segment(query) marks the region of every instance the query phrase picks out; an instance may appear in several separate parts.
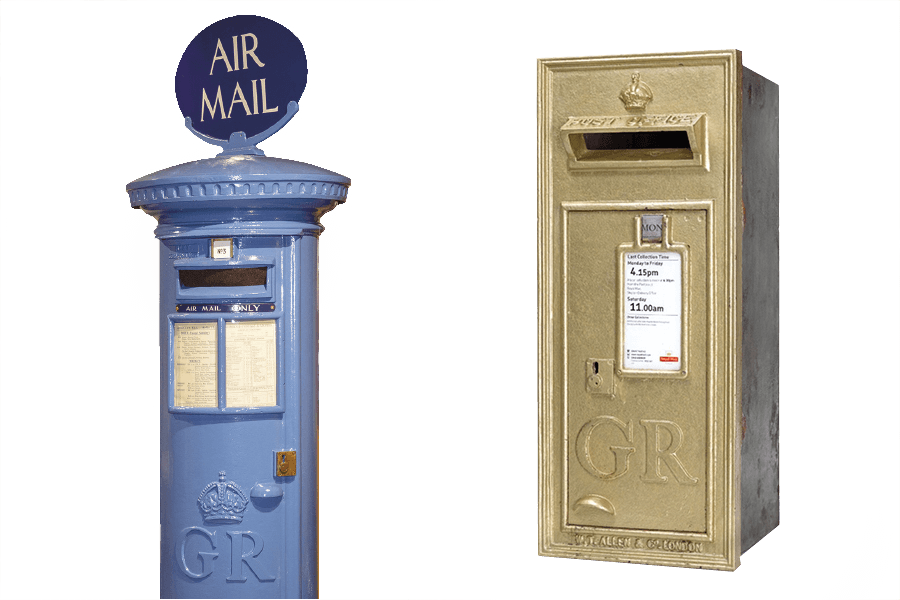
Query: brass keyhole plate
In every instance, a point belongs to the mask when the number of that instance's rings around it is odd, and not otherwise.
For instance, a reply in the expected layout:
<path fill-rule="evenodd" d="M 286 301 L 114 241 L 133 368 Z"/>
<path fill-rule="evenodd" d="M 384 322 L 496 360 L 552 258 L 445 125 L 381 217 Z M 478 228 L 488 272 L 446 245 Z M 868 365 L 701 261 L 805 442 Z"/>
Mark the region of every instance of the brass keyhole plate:
<path fill-rule="evenodd" d="M 290 477 L 296 475 L 296 451 L 290 450 L 292 451 L 277 451 L 275 458 L 275 477 Z"/>

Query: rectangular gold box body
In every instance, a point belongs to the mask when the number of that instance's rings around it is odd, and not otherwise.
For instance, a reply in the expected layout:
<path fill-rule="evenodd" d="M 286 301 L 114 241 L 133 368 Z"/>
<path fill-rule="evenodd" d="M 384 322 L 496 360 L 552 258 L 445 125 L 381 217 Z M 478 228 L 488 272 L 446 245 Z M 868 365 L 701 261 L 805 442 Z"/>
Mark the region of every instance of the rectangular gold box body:
<path fill-rule="evenodd" d="M 540 554 L 551 556 L 731 570 L 738 567 L 740 554 L 778 525 L 778 86 L 743 67 L 739 51 L 539 60 L 539 428 Z"/>

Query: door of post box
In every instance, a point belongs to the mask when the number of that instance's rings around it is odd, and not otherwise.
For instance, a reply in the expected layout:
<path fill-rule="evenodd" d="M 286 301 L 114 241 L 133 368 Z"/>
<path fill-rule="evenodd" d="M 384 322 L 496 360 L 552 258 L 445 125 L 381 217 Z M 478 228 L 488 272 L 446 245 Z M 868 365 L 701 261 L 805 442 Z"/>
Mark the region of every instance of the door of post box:
<path fill-rule="evenodd" d="M 607 526 L 615 515 L 616 526 L 629 529 L 644 528 L 700 533 L 707 531 L 707 463 L 709 372 L 709 246 L 710 205 L 701 202 L 675 207 L 660 203 L 651 211 L 662 227 L 662 242 L 646 242 L 641 222 L 649 212 L 618 203 L 566 207 L 563 234 L 571 246 L 564 269 L 579 275 L 565 278 L 564 301 L 569 335 L 566 388 L 579 395 L 581 401 L 571 403 L 564 420 L 569 455 L 577 459 L 570 466 L 565 492 L 569 525 Z"/>
<path fill-rule="evenodd" d="M 777 86 L 742 67 L 738 51 L 671 55 L 547 60 L 540 63 L 540 302 L 541 552 L 546 555 L 734 570 L 742 552 L 778 524 L 777 408 Z M 749 467 L 742 480 L 741 460 Z"/>
<path fill-rule="evenodd" d="M 162 508 L 164 561 L 171 561 L 173 568 L 163 569 L 163 593 L 181 597 L 224 597 L 236 592 L 242 597 L 285 597 L 287 565 L 300 563 L 299 545 L 291 544 L 284 532 L 299 529 L 300 484 L 295 465 L 299 445 L 299 382 L 296 375 L 297 349 L 285 341 L 297 338 L 295 303 L 290 301 L 292 289 L 283 290 L 283 281 L 301 277 L 302 273 L 285 273 L 286 258 L 298 252 L 300 237 L 244 237 L 230 238 L 191 238 L 163 241 L 161 263 L 161 340 L 165 340 L 161 373 L 167 414 L 162 421 L 163 449 Z M 293 465 L 288 471 L 281 468 L 286 455 Z"/>

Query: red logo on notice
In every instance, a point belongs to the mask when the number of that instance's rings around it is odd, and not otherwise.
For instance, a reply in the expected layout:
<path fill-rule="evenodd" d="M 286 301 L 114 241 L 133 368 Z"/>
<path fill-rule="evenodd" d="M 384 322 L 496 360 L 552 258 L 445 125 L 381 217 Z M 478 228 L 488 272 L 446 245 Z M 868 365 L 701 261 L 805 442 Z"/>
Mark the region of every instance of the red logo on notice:
<path fill-rule="evenodd" d="M 678 357 L 670 356 L 661 356 L 660 359 L 661 362 L 676 362 L 678 361 Z"/>

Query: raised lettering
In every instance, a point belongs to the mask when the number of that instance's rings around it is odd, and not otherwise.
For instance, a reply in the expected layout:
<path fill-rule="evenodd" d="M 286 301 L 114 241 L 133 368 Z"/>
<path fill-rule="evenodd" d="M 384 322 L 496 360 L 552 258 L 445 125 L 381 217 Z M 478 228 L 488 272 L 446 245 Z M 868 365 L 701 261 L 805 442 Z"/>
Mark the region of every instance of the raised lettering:
<path fill-rule="evenodd" d="M 242 34 L 241 38 L 243 54 L 243 69 L 248 69 L 247 56 L 250 55 L 254 61 L 260 68 L 265 66 L 254 53 L 257 47 L 258 41 L 255 35 L 251 33 Z M 247 37 L 251 37 L 253 41 L 253 47 L 248 50 L 246 39 Z"/>
<path fill-rule="evenodd" d="M 600 416 L 589 421 L 583 426 L 578 435 L 576 443 L 577 457 L 582 466 L 591 474 L 603 480 L 610 480 L 620 477 L 628 471 L 628 457 L 635 451 L 633 447 L 612 446 L 608 447 L 614 456 L 613 471 L 605 471 L 599 468 L 594 462 L 591 447 L 592 437 L 596 429 L 606 424 L 612 425 L 620 431 L 627 442 L 632 443 L 633 430 L 631 420 L 627 424 L 612 416 Z"/>
<path fill-rule="evenodd" d="M 279 109 L 277 106 L 271 109 L 267 109 L 266 94 L 266 79 L 262 78 L 264 79 L 260 79 L 262 94 L 262 99 L 263 113 L 268 113 L 275 112 Z"/>
<path fill-rule="evenodd" d="M 599 479 L 608 480 L 615 479 L 628 473 L 630 455 L 636 451 L 633 446 L 612 446 L 603 433 L 605 425 L 610 425 L 620 431 L 626 442 L 633 443 L 633 432 L 632 421 L 624 422 L 612 416 L 599 416 L 587 422 L 580 430 L 576 439 L 575 452 L 577 459 L 584 469 Z M 665 464 L 680 484 L 698 484 L 699 479 L 690 474 L 676 454 L 684 440 L 683 430 L 673 421 L 645 419 L 639 421 L 645 431 L 646 464 L 641 480 L 650 483 L 666 483 L 669 478 L 661 473 L 661 464 Z M 612 470 L 605 469 L 600 463 L 607 449 L 613 454 Z M 603 436 L 599 444 L 597 435 Z M 629 301 L 637 299 L 629 297 Z M 598 451 L 604 452 L 598 456 Z M 667 435 L 662 434 L 663 429 Z"/>
<path fill-rule="evenodd" d="M 232 582 L 243 582 L 247 580 L 242 571 L 245 562 L 259 581 L 274 581 L 277 577 L 270 574 L 268 570 L 258 558 L 264 547 L 264 542 L 261 535 L 252 531 L 226 531 L 231 543 L 231 573 L 225 580 Z M 178 567 L 184 574 L 193 579 L 202 579 L 208 577 L 214 570 L 214 560 L 219 556 L 219 552 L 198 551 L 197 554 L 201 562 L 201 569 L 199 573 L 191 570 L 187 562 L 186 550 L 189 534 L 194 533 L 207 538 L 213 551 L 216 547 L 216 532 L 197 526 L 192 526 L 182 530 L 175 546 L 176 562 Z M 249 538 L 253 545 L 249 550 L 244 551 L 244 538 Z"/>
<path fill-rule="evenodd" d="M 217 45 L 216 49 L 209 74 L 212 75 L 217 60 L 223 60 L 229 73 L 233 70 L 231 64 L 230 64 L 226 55 L 220 39 L 217 39 Z"/>
<path fill-rule="evenodd" d="M 242 571 L 242 566 L 245 562 L 257 578 L 261 581 L 275 581 L 275 576 L 268 574 L 261 561 L 257 558 L 263 550 L 264 544 L 263 538 L 259 534 L 252 531 L 226 531 L 232 545 L 231 556 L 231 575 L 225 580 L 235 582 L 242 582 L 247 580 Z M 244 537 L 250 538 L 254 546 L 247 552 L 243 552 Z"/>
<path fill-rule="evenodd" d="M 246 115 L 250 116 L 251 112 L 238 82 L 236 82 L 235 88 L 232 99 L 227 118 L 231 118 L 231 113 L 233 109 L 234 104 L 239 101 L 236 98 L 240 97 L 239 102 L 243 105 Z"/>
<path fill-rule="evenodd" d="M 221 86 L 219 86 L 217 92 L 215 103 L 211 106 L 205 89 L 203 87 L 201 106 L 201 123 L 204 119 L 205 109 L 209 109 L 212 118 L 215 119 L 215 110 L 217 106 L 220 107 L 221 115 L 223 119 L 227 118 L 224 111 L 224 102 L 222 101 Z"/>
<path fill-rule="evenodd" d="M 209 540 L 212 549 L 214 550 L 216 546 L 215 540 L 216 532 L 201 527 L 193 526 L 183 529 L 180 535 L 180 541 L 176 543 L 175 551 L 176 555 L 176 563 L 180 570 L 186 575 L 194 579 L 202 579 L 210 575 L 213 571 L 213 562 L 218 556 L 218 552 L 208 552 L 202 551 L 198 552 L 201 562 L 201 572 L 197 573 L 190 570 L 187 564 L 187 559 L 185 555 L 188 536 L 193 530 L 204 536 Z"/>
<path fill-rule="evenodd" d="M 642 481 L 654 483 L 664 483 L 669 479 L 660 473 L 660 465 L 664 462 L 680 484 L 697 484 L 699 479 L 690 475 L 675 453 L 680 447 L 684 438 L 683 430 L 673 421 L 645 419 L 639 421 L 646 431 L 646 461 L 645 472 L 641 477 Z M 661 448 L 661 437 L 660 432 L 663 428 L 669 433 L 670 439 L 668 446 L 664 449 Z"/>

